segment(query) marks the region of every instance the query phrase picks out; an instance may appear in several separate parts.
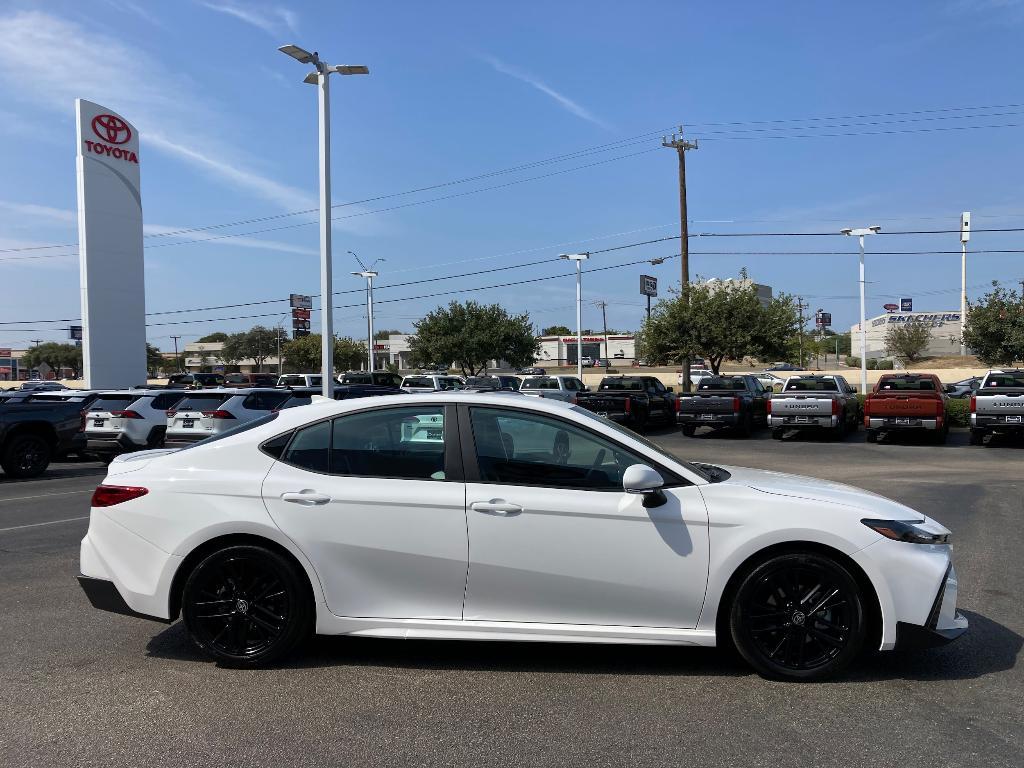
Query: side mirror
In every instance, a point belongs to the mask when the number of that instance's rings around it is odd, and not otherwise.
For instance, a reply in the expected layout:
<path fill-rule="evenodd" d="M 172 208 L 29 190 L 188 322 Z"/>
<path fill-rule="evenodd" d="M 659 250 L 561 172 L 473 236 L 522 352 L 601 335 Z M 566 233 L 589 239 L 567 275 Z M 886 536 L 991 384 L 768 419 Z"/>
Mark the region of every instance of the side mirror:
<path fill-rule="evenodd" d="M 667 391 L 671 393 L 674 392 L 674 388 L 673 386 L 669 386 L 665 388 L 667 389 Z"/>
<path fill-rule="evenodd" d="M 661 489 L 664 481 L 660 474 L 651 467 L 641 464 L 635 464 L 626 468 L 623 474 L 623 488 L 626 493 L 634 494 L 643 496 L 643 506 L 648 508 L 663 505 L 666 500 L 665 494 Z"/>

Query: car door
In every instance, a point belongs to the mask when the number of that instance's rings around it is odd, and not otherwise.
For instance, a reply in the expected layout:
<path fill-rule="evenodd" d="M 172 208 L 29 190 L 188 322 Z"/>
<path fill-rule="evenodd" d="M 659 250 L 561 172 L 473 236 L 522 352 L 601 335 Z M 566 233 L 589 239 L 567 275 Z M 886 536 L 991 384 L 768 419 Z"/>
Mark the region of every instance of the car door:
<path fill-rule="evenodd" d="M 664 504 L 645 509 L 642 496 L 624 493 L 620 480 L 627 465 L 652 462 L 631 449 L 572 422 L 547 414 L 490 406 L 460 406 L 467 483 L 467 520 L 469 535 L 469 569 L 464 616 L 468 620 L 691 628 L 696 626 L 705 593 L 708 564 L 708 516 L 699 488 L 657 466 L 666 481 Z"/>
<path fill-rule="evenodd" d="M 312 423 L 294 432 L 263 482 L 263 499 L 276 524 L 306 555 L 317 571 L 330 612 L 340 616 L 361 617 L 461 619 L 467 567 L 466 497 L 453 407 L 434 402 L 422 405 L 369 408 Z"/>

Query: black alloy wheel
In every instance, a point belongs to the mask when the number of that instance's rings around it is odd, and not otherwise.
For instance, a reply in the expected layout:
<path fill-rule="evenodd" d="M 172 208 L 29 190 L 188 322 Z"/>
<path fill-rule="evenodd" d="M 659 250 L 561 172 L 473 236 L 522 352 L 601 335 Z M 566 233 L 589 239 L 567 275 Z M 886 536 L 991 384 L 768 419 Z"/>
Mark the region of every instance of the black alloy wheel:
<path fill-rule="evenodd" d="M 51 451 L 50 444 L 43 437 L 33 434 L 14 435 L 3 451 L 1 465 L 7 475 L 13 478 L 28 478 L 35 477 L 43 473 L 49 465 L 51 458 Z"/>
<path fill-rule="evenodd" d="M 695 435 L 696 427 L 693 425 L 683 425 L 681 429 L 682 435 L 688 437 L 692 437 Z"/>
<path fill-rule="evenodd" d="M 864 603 L 860 588 L 846 568 L 829 558 L 817 553 L 777 555 L 755 567 L 742 581 L 732 606 L 730 624 L 732 637 L 739 652 L 760 674 L 770 678 L 790 680 L 815 680 L 835 675 L 848 665 L 863 647 L 867 633 Z"/>
<path fill-rule="evenodd" d="M 227 666 L 250 667 L 263 665 L 288 653 L 309 634 L 312 624 L 313 608 L 304 584 L 305 575 L 281 555 L 268 549 L 252 545 L 238 545 L 217 551 L 206 557 L 189 575 L 183 591 L 182 611 L 184 622 L 194 643 L 215 660 Z"/>

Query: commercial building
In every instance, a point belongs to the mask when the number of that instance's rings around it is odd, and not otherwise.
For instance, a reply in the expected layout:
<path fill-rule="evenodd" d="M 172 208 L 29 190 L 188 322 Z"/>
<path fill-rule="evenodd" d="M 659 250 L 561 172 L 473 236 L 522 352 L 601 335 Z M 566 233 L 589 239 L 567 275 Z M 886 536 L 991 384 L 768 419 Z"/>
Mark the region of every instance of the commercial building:
<path fill-rule="evenodd" d="M 19 374 L 18 357 L 25 352 L 22 350 L 17 351 L 9 348 L 0 348 L 0 381 L 14 381 L 19 379 Z M 19 356 L 15 356 L 16 351 Z"/>
<path fill-rule="evenodd" d="M 866 320 L 866 345 L 868 359 L 886 357 L 885 348 L 885 338 L 889 329 L 905 323 L 923 323 L 929 330 L 930 340 L 924 356 L 950 356 L 959 354 L 959 347 L 962 330 L 961 314 L 958 310 L 942 312 L 896 312 L 888 313 Z M 860 325 L 856 324 L 851 327 L 851 343 L 855 355 L 860 351 Z"/>
<path fill-rule="evenodd" d="M 182 353 L 183 369 L 189 373 L 204 372 L 223 373 L 229 370 L 245 373 L 257 372 L 258 366 L 254 359 L 245 359 L 228 364 L 220 357 L 220 353 L 224 346 L 223 342 L 196 342 L 185 345 Z M 263 360 L 262 371 L 267 372 L 277 371 L 278 359 L 275 353 Z"/>
<path fill-rule="evenodd" d="M 635 337 L 631 334 L 609 334 L 607 341 L 603 335 L 587 335 L 582 338 L 582 355 L 591 359 L 606 358 L 613 360 L 623 360 L 620 364 L 631 363 L 635 357 Z M 569 336 L 544 336 L 539 338 L 540 348 L 536 361 L 537 365 L 577 365 L 577 336 Z"/>

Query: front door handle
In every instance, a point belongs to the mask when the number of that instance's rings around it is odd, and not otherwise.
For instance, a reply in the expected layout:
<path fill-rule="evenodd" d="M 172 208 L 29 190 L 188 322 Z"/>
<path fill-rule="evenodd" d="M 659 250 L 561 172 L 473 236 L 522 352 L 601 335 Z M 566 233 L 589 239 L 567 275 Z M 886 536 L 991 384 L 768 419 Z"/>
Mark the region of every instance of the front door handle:
<path fill-rule="evenodd" d="M 502 499 L 493 499 L 485 502 L 474 502 L 469 507 L 475 511 L 504 516 L 517 515 L 523 511 L 522 507 L 516 504 L 507 502 Z"/>
<path fill-rule="evenodd" d="M 286 492 L 281 495 L 282 500 L 306 506 L 324 505 L 331 501 L 331 497 L 326 494 L 318 493 L 310 489 L 305 489 L 299 492 Z"/>

